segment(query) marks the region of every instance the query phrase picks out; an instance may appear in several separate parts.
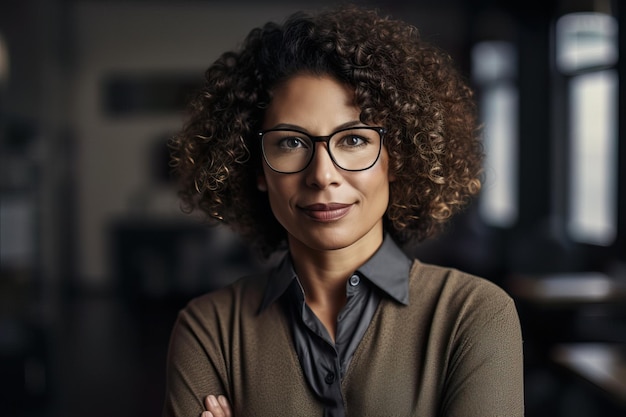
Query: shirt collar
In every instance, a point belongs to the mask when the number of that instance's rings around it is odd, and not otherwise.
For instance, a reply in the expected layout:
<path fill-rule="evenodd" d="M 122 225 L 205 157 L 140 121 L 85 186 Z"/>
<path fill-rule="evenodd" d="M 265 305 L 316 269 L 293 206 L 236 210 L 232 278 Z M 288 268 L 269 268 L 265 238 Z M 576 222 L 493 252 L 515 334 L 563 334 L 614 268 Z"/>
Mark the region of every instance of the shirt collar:
<path fill-rule="evenodd" d="M 371 282 L 387 294 L 402 304 L 408 305 L 409 301 L 409 276 L 411 265 L 411 261 L 387 233 L 386 233 L 383 243 L 377 252 L 363 265 L 357 270 Z"/>
<path fill-rule="evenodd" d="M 370 259 L 356 271 L 361 274 L 377 287 L 389 296 L 402 304 L 409 305 L 409 274 L 411 266 L 411 261 L 387 233 L 381 246 Z M 298 279 L 290 256 L 288 252 L 271 273 L 259 310 L 262 311 L 277 300 L 287 289 L 293 280 Z"/>
<path fill-rule="evenodd" d="M 258 311 L 262 311 L 277 300 L 287 289 L 293 280 L 297 279 L 297 276 L 293 267 L 292 261 L 289 253 L 286 253 L 278 264 L 270 272 L 268 283 L 266 287 L 263 299 Z"/>

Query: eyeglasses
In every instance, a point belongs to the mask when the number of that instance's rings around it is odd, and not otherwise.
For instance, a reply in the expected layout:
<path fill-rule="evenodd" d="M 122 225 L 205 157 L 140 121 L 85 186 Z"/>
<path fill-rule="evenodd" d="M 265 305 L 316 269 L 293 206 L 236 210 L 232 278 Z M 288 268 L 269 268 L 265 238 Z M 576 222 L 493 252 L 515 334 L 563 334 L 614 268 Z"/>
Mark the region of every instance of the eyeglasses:
<path fill-rule="evenodd" d="M 376 163 L 380 155 L 385 128 L 368 126 L 360 126 L 341 129 L 328 136 L 313 136 L 301 131 L 290 129 L 271 129 L 257 133 L 261 139 L 263 155 L 266 162 L 271 169 L 277 172 L 286 174 L 300 172 L 307 168 L 314 156 L 317 141 L 326 143 L 326 148 L 334 164 L 345 171 L 360 171 L 369 169 Z"/>

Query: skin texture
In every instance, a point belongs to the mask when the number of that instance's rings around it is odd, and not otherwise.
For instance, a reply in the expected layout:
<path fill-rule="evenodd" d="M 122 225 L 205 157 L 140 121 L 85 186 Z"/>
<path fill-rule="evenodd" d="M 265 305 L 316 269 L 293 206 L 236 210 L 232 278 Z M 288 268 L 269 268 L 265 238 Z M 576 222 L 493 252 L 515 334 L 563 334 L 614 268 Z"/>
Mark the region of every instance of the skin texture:
<path fill-rule="evenodd" d="M 318 143 L 313 161 L 304 171 L 292 174 L 276 173 L 264 164 L 263 175 L 259 180 L 259 186 L 267 190 L 272 211 L 287 232 L 290 248 L 301 246 L 303 251 L 327 251 L 340 250 L 356 244 L 368 253 L 376 250 L 382 241 L 382 217 L 388 205 L 389 193 L 386 150 L 373 167 L 365 171 L 349 172 L 335 166 L 323 143 Z M 286 125 L 294 126 L 314 135 L 327 135 L 347 124 L 363 125 L 359 120 L 359 110 L 352 104 L 353 96 L 348 88 L 327 76 L 298 75 L 288 80 L 277 89 L 265 117 L 264 129 L 279 127 Z M 305 208 L 315 204 L 342 204 L 342 210 L 309 211 Z"/>

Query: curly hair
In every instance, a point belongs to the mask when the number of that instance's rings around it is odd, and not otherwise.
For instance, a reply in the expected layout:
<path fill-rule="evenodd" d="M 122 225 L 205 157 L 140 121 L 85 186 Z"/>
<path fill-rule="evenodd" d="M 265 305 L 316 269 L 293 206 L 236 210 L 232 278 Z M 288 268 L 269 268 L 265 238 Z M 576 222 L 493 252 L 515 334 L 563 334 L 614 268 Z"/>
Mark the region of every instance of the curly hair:
<path fill-rule="evenodd" d="M 352 88 L 362 123 L 379 123 L 387 128 L 385 143 L 389 156 L 389 172 L 397 179 L 390 184 L 390 199 L 384 220 L 385 229 L 401 244 L 411 240 L 422 240 L 435 234 L 451 216 L 467 204 L 480 191 L 483 151 L 473 93 L 448 54 L 423 40 L 415 27 L 373 11 L 351 6 L 327 10 L 314 15 L 299 13 L 291 15 L 282 25 L 272 22 L 251 31 L 239 49 L 222 54 L 206 71 L 204 85 L 191 101 L 189 107 L 190 116 L 181 132 L 171 140 L 172 166 L 181 183 L 180 197 L 185 211 L 199 210 L 225 224 L 258 245 L 262 253 L 268 256 L 285 241 L 286 233 L 272 214 L 266 194 L 257 190 L 256 180 L 261 168 L 260 145 L 255 133 L 259 130 L 274 88 L 289 77 L 301 73 L 331 76 Z"/>

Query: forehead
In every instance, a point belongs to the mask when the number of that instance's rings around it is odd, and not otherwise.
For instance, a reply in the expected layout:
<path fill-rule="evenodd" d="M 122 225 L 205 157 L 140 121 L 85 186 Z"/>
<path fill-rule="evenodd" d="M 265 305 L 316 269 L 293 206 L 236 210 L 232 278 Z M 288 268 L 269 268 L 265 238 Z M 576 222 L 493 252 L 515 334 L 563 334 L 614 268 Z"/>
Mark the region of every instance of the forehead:
<path fill-rule="evenodd" d="M 348 122 L 359 120 L 360 111 L 354 102 L 354 92 L 350 87 L 329 76 L 321 76 L 301 74 L 292 77 L 281 83 L 273 90 L 272 99 L 265 113 L 263 126 L 265 130 L 281 124 L 288 124 L 310 130 L 314 133 L 318 130 L 333 129 Z"/>

